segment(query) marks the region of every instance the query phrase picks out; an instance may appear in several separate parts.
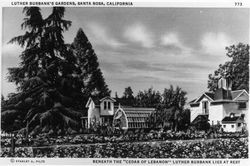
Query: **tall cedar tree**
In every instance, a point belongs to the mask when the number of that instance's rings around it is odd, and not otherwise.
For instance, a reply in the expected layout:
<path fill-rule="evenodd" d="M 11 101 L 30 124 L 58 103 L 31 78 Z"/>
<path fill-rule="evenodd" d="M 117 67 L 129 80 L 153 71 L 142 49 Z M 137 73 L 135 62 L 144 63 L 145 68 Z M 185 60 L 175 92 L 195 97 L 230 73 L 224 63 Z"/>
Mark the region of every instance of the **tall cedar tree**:
<path fill-rule="evenodd" d="M 220 64 L 218 69 L 214 71 L 214 74 L 209 74 L 208 87 L 210 91 L 215 91 L 217 88 L 217 83 L 220 78 L 223 77 L 232 79 L 232 90 L 237 90 L 244 89 L 248 91 L 249 91 L 249 46 L 248 44 L 238 43 L 240 44 L 229 46 L 231 47 L 226 47 L 227 52 L 227 56 L 233 60 L 226 62 L 224 65 Z"/>
<path fill-rule="evenodd" d="M 81 91 L 83 87 L 83 82 L 80 76 L 82 71 L 79 66 L 76 65 L 77 58 L 73 54 L 69 46 L 64 43 L 63 32 L 68 29 L 71 24 L 71 21 L 63 20 L 65 9 L 61 7 L 56 7 L 52 9 L 52 13 L 45 19 L 43 19 L 39 8 L 35 7 L 26 7 L 23 11 L 26 16 L 21 26 L 26 32 L 25 34 L 14 38 L 9 43 L 17 43 L 25 49 L 20 56 L 21 62 L 20 67 L 10 68 L 9 71 L 9 81 L 16 83 L 18 91 L 16 94 L 10 96 L 3 108 L 2 117 L 2 129 L 8 131 L 19 130 L 29 134 L 46 133 L 72 133 L 80 129 L 80 119 L 81 115 L 79 107 L 82 103 L 81 99 L 83 95 Z"/>
<path fill-rule="evenodd" d="M 111 91 L 109 90 L 107 85 L 105 82 L 103 75 L 99 66 L 97 55 L 95 53 L 92 46 L 84 32 L 81 28 L 78 31 L 73 43 L 72 42 L 72 47 L 76 56 L 78 60 L 77 63 L 81 68 L 82 76 L 81 74 L 81 79 L 84 80 L 84 84 L 85 88 L 84 87 L 83 92 L 85 96 L 85 103 L 89 96 L 94 96 L 100 98 L 102 98 L 106 96 L 110 96 Z"/>

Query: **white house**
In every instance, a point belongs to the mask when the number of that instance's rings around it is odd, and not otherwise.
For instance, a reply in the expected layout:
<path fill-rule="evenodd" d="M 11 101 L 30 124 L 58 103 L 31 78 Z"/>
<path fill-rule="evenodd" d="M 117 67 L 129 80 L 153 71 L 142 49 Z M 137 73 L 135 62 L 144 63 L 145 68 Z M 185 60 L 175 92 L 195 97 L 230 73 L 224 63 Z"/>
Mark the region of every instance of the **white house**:
<path fill-rule="evenodd" d="M 82 123 L 83 123 L 85 127 L 90 128 L 91 123 L 99 122 L 100 124 L 107 123 L 111 124 L 113 120 L 113 116 L 115 111 L 117 108 L 114 107 L 116 100 L 110 97 L 105 97 L 101 99 L 90 97 L 86 105 L 86 108 L 88 108 L 87 117 L 82 117 Z"/>
<path fill-rule="evenodd" d="M 193 100 L 189 103 L 190 107 L 190 118 L 191 122 L 195 121 L 196 118 L 200 116 L 208 116 L 209 121 L 210 125 L 213 125 L 227 123 L 226 121 L 229 120 L 225 117 L 229 117 L 233 115 L 238 118 L 231 119 L 229 124 L 231 128 L 235 128 L 231 131 L 237 131 L 235 130 L 236 128 L 230 123 L 236 123 L 237 120 L 239 120 L 238 117 L 241 117 L 240 121 L 242 121 L 245 126 L 248 121 L 248 113 L 249 103 L 248 105 L 249 96 L 248 92 L 245 90 L 239 90 L 233 91 L 231 90 L 232 84 L 230 80 L 226 80 L 225 78 L 221 78 L 218 82 L 218 86 L 217 90 L 213 93 L 214 92 L 206 92 L 204 93 L 199 97 Z M 225 129 L 229 131 L 227 124 L 224 125 Z"/>
<path fill-rule="evenodd" d="M 139 128 L 148 128 L 148 124 L 147 119 L 151 113 L 156 109 L 152 108 L 143 108 L 127 106 L 121 106 L 119 102 L 114 99 L 114 98 L 108 96 L 101 99 L 90 97 L 86 105 L 86 108 L 88 108 L 87 112 L 87 116 L 81 118 L 82 120 L 82 126 L 85 128 L 90 128 L 91 124 L 98 123 L 101 125 L 107 124 L 113 127 L 125 129 L 132 128 L 134 129 Z"/>
<path fill-rule="evenodd" d="M 229 116 L 224 117 L 222 121 L 222 127 L 223 131 L 228 132 L 238 132 L 242 131 L 243 128 L 245 124 L 244 125 L 245 121 L 244 123 L 244 117 L 240 116 L 235 116 L 234 113 L 230 113 L 232 114 Z"/>

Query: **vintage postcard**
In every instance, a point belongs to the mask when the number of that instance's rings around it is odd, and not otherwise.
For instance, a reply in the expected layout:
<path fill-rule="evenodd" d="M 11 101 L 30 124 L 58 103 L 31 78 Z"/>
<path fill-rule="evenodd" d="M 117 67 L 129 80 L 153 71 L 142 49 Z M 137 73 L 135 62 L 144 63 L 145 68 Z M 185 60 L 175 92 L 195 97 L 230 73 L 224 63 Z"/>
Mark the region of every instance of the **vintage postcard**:
<path fill-rule="evenodd" d="M 246 165 L 249 160 L 249 145 L 248 141 L 249 125 L 249 59 L 250 3 L 246 1 L 156 1 L 82 1 L 55 1 L 6 0 L 0 2 L 1 6 L 1 108 L 1 136 L 0 165 L 122 165 Z"/>

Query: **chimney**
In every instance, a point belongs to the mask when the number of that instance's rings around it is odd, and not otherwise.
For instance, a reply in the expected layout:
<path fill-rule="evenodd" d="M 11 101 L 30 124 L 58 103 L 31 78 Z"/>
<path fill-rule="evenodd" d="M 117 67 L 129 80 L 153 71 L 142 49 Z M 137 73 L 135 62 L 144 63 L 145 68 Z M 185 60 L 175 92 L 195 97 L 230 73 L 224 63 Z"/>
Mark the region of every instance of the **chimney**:
<path fill-rule="evenodd" d="M 232 96 L 231 92 L 232 82 L 230 78 L 228 77 L 227 79 L 223 77 L 219 79 L 218 82 L 217 90 L 215 92 L 215 100 L 232 100 Z"/>
<path fill-rule="evenodd" d="M 230 113 L 230 118 L 234 118 L 235 114 L 234 113 Z"/>

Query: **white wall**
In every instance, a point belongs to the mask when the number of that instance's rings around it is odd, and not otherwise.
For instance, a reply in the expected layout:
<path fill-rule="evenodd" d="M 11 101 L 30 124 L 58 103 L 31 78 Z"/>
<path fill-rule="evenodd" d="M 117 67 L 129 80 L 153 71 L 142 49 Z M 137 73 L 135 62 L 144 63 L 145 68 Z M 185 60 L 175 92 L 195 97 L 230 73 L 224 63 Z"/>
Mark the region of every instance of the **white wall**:
<path fill-rule="evenodd" d="M 202 109 L 202 102 L 204 101 L 208 101 L 209 112 L 210 110 L 210 101 L 206 98 L 204 97 L 200 102 L 199 106 L 195 107 L 190 107 L 191 112 L 190 119 L 191 123 L 198 115 L 203 114 Z"/>
<path fill-rule="evenodd" d="M 98 107 L 97 109 L 93 101 L 92 100 L 89 106 L 88 113 L 88 128 L 90 128 L 90 124 L 93 120 L 100 121 L 100 110 Z"/>
<path fill-rule="evenodd" d="M 229 123 L 227 124 L 222 124 L 223 130 L 226 132 L 238 132 L 242 131 L 243 125 L 242 123 L 240 127 L 238 127 L 238 123 Z M 233 129 L 232 126 L 232 125 L 234 125 Z"/>
<path fill-rule="evenodd" d="M 216 105 L 210 105 L 209 110 L 209 118 L 210 122 L 209 120 L 210 125 L 216 125 L 218 121 L 221 125 L 221 120 L 224 118 L 223 113 L 223 106 L 220 104 Z"/>
<path fill-rule="evenodd" d="M 104 100 L 103 100 L 100 105 L 100 110 L 101 110 L 100 114 L 103 115 L 114 115 L 114 102 L 111 100 L 108 99 Z M 108 102 L 111 102 L 111 109 L 108 109 L 108 103 L 107 103 L 107 107 L 105 111 L 104 108 L 104 103 L 105 101 Z"/>
<path fill-rule="evenodd" d="M 202 111 L 200 107 L 201 106 L 197 107 L 190 107 L 190 115 L 191 113 L 190 118 L 190 122 L 192 122 L 198 115 L 202 113 Z"/>
<path fill-rule="evenodd" d="M 229 116 L 231 112 L 232 113 L 235 113 L 236 116 L 240 116 L 241 114 L 245 114 L 245 121 L 248 122 L 248 111 L 249 105 L 247 102 L 247 108 L 245 109 L 238 109 L 238 103 L 226 103 L 215 105 L 210 105 L 210 103 L 208 99 L 204 97 L 200 102 L 200 105 L 197 107 L 190 107 L 191 112 L 190 121 L 192 122 L 198 115 L 203 114 L 202 109 L 202 102 L 204 101 L 208 101 L 209 109 L 209 122 L 211 126 L 213 124 L 216 125 L 218 120 L 220 124 L 222 120 L 225 116 Z"/>

